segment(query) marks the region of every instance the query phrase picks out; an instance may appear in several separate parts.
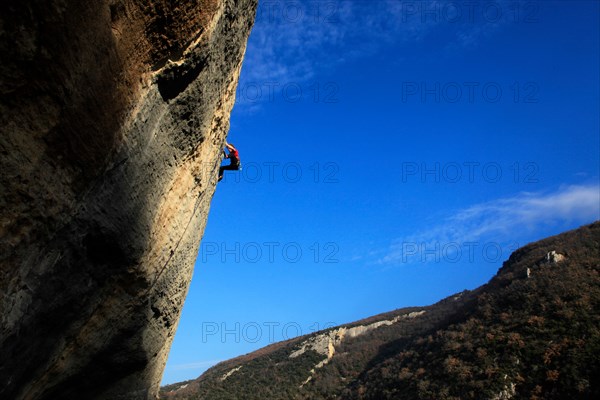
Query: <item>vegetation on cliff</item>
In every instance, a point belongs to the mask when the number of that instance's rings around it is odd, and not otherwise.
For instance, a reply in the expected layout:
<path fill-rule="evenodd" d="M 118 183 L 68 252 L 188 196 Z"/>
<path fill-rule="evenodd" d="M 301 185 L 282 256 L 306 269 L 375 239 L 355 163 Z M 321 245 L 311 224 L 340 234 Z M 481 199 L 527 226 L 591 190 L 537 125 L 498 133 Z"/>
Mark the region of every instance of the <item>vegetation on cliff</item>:
<path fill-rule="evenodd" d="M 346 330 L 353 327 L 378 326 L 360 335 L 335 342 L 335 353 L 325 365 L 317 366 L 325 359 L 321 353 L 310 349 L 295 358 L 289 356 L 313 338 L 326 336 L 336 328 L 270 346 L 259 351 L 215 366 L 196 380 L 163 387 L 162 398 L 209 399 L 500 399 L 516 398 L 539 399 L 587 399 L 600 397 L 600 386 L 595 378 L 600 375 L 600 317 L 597 312 L 600 307 L 600 221 L 591 225 L 528 245 L 514 252 L 489 283 L 473 291 L 465 291 L 428 307 L 404 309 L 380 315 L 345 326 Z M 397 321 L 389 324 L 372 325 L 379 321 Z M 402 318 L 413 313 L 414 318 Z"/>

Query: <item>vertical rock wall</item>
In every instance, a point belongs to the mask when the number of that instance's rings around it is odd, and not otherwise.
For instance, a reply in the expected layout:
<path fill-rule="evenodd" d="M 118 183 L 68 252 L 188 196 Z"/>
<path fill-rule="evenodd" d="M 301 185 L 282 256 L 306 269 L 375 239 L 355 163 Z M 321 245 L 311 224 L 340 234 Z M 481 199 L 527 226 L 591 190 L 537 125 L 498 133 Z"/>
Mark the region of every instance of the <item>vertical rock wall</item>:
<path fill-rule="evenodd" d="M 229 119 L 246 44 L 256 10 L 256 0 L 112 0 L 92 1 L 68 0 L 21 0 L 1 3 L 0 26 L 0 399 L 154 399 L 188 288 L 214 190 L 221 149 L 229 127 Z"/>

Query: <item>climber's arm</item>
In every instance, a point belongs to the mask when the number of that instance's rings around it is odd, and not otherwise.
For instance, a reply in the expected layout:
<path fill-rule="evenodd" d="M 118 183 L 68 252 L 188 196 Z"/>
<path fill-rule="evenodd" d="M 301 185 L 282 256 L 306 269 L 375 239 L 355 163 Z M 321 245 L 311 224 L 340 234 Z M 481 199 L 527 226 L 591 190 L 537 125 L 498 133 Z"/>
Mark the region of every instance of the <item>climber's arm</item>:
<path fill-rule="evenodd" d="M 228 143 L 225 144 L 225 145 L 229 151 L 234 151 L 235 149 L 236 148 L 232 145 Z"/>

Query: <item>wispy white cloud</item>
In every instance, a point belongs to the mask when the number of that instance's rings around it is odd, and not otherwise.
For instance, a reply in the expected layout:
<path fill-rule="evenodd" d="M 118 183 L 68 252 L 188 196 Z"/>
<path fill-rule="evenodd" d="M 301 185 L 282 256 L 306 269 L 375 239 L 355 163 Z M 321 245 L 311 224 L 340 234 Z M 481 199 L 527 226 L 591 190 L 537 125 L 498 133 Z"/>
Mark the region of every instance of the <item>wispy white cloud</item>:
<path fill-rule="evenodd" d="M 415 19 L 402 18 L 401 2 L 392 0 L 378 1 L 313 1 L 309 2 L 264 0 L 259 6 L 255 25 L 249 42 L 243 79 L 250 82 L 275 81 L 304 81 L 312 78 L 316 70 L 333 66 L 352 56 L 367 56 L 373 51 L 390 41 L 414 39 L 421 30 L 429 24 Z"/>
<path fill-rule="evenodd" d="M 594 220 L 600 218 L 600 188 L 597 184 L 588 186 L 566 186 L 553 193 L 523 193 L 517 196 L 498 200 L 470 207 L 458 213 L 448 221 L 461 227 L 463 231 L 468 232 L 477 237 L 498 232 L 510 232 L 517 228 L 533 229 L 539 225 L 553 223 L 560 221 L 571 221 Z"/>
<path fill-rule="evenodd" d="M 424 258 L 417 250 L 421 248 L 434 249 L 446 246 L 451 250 L 459 248 L 462 244 L 491 242 L 507 245 L 530 235 L 538 229 L 559 226 L 590 223 L 600 218 L 600 185 L 577 185 L 565 186 L 553 192 L 524 192 L 512 197 L 503 198 L 471 206 L 458 211 L 438 224 L 427 229 L 397 240 L 378 256 L 377 263 L 388 264 L 415 261 L 407 256 L 407 249 L 414 256 Z"/>
<path fill-rule="evenodd" d="M 303 84 L 315 78 L 320 72 L 334 69 L 350 59 L 369 56 L 392 44 L 419 43 L 437 27 L 444 27 L 450 30 L 451 34 L 442 35 L 440 40 L 447 41 L 439 44 L 455 51 L 459 48 L 473 46 L 503 23 L 508 17 L 496 21 L 486 17 L 481 9 L 464 8 L 469 2 L 450 2 L 460 8 L 448 7 L 449 2 L 433 1 L 408 1 L 388 0 L 368 1 L 346 0 L 330 1 L 326 0 L 305 2 L 290 0 L 265 0 L 260 3 L 254 28 L 250 38 L 240 82 L 240 88 L 257 85 L 263 90 L 260 100 L 268 99 L 269 85 L 276 83 L 281 87 L 291 83 Z M 238 104 L 246 106 L 256 106 L 256 97 L 238 95 Z M 498 4 L 502 12 L 507 12 L 506 0 L 497 0 L 489 3 Z"/>

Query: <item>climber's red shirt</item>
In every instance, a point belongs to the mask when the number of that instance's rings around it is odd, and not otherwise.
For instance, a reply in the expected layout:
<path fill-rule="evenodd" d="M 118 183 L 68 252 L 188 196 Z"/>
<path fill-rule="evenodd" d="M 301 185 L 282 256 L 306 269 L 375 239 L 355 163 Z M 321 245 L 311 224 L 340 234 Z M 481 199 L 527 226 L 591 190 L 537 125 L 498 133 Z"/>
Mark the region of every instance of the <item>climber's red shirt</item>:
<path fill-rule="evenodd" d="M 231 160 L 231 164 L 234 165 L 239 165 L 240 161 L 239 158 L 239 154 L 237 150 L 237 149 L 234 150 L 229 152 L 228 158 Z"/>

